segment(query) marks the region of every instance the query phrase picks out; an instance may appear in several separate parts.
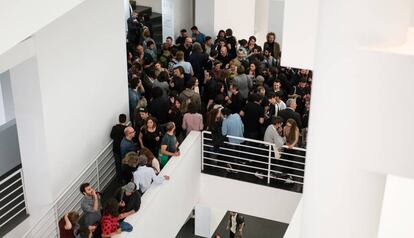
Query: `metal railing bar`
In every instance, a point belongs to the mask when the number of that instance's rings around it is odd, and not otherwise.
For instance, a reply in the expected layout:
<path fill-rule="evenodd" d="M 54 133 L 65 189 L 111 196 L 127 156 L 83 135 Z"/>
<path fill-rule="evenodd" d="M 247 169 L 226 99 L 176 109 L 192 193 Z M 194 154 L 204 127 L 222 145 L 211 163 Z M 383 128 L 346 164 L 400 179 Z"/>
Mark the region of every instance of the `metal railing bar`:
<path fill-rule="evenodd" d="M 262 155 L 253 153 L 240 150 L 236 150 L 224 147 L 220 147 L 220 149 L 224 150 L 229 151 L 240 153 L 246 154 L 249 155 L 257 156 L 265 158 L 269 158 L 268 157 L 267 155 Z"/>
<path fill-rule="evenodd" d="M 300 171 L 304 172 L 304 170 L 302 169 L 295 168 L 287 166 L 280 165 L 276 164 L 271 164 L 275 167 L 279 167 L 291 169 Z"/>
<path fill-rule="evenodd" d="M 268 164 L 267 162 L 259 161 L 258 161 L 254 159 L 249 159 L 241 157 L 234 156 L 232 155 L 228 155 L 214 152 L 206 151 L 204 152 L 207 153 L 223 156 L 231 158 L 233 158 L 246 161 L 251 162 L 259 163 L 264 164 Z M 206 156 L 203 157 L 206 158 Z"/>
<path fill-rule="evenodd" d="M 12 219 L 18 215 L 23 211 L 26 210 L 26 207 L 23 208 L 8 219 L 4 222 L 1 224 L 0 223 L 0 227 L 2 227 L 6 224 Z"/>
<path fill-rule="evenodd" d="M 306 156 L 298 155 L 284 152 L 280 152 L 281 155 L 289 155 L 293 157 L 301 158 L 306 159 Z"/>
<path fill-rule="evenodd" d="M 237 144 L 229 142 L 228 143 L 227 141 L 223 143 L 225 144 L 239 146 L 247 148 L 256 149 L 254 150 L 259 150 L 267 152 L 269 150 L 266 148 L 256 147 L 254 146 L 242 144 Z M 269 145 L 264 145 L 267 146 Z"/>
<path fill-rule="evenodd" d="M 290 173 L 284 173 L 284 174 L 288 175 L 302 179 L 304 179 L 304 177 L 299 175 L 297 175 Z M 283 172 L 280 171 L 270 170 L 271 172 L 283 174 Z"/>
<path fill-rule="evenodd" d="M 300 162 L 291 160 L 281 159 L 282 158 L 276 159 L 273 157 L 273 160 L 276 161 L 285 161 L 286 162 L 299 164 L 305 166 L 305 163 L 304 162 Z M 274 164 L 273 162 L 272 165 Z"/>
<path fill-rule="evenodd" d="M 1 202 L 6 198 L 10 196 L 10 195 L 14 193 L 21 188 L 23 189 L 23 185 L 21 185 L 14 190 L 6 195 L 2 198 L 0 199 L 0 203 Z"/>
<path fill-rule="evenodd" d="M 17 170 L 5 178 L 1 181 L 0 180 L 0 185 L 4 183 L 10 179 L 11 178 L 20 173 L 21 169 L 19 169 Z"/>
<path fill-rule="evenodd" d="M 21 201 L 18 203 L 10 209 L 1 215 L 0 216 L 0 220 L 2 218 L 9 213 L 14 209 L 23 203 L 25 202 L 23 201 Z"/>
<path fill-rule="evenodd" d="M 236 171 L 237 172 L 249 174 L 254 175 L 257 173 L 245 171 L 232 168 L 231 169 L 227 167 L 225 167 L 209 164 L 205 164 L 205 166 L 207 166 L 219 168 L 226 170 Z M 267 177 L 267 175 L 262 174 L 263 177 Z"/>
<path fill-rule="evenodd" d="M 225 162 L 218 160 L 206 157 L 204 158 L 207 160 L 209 160 L 216 161 L 228 164 L 232 164 L 234 165 L 241 166 L 249 168 L 257 169 L 267 171 L 269 170 L 267 168 L 263 168 L 247 165 L 242 164 L 231 162 Z"/>
<path fill-rule="evenodd" d="M 2 210 L 3 209 L 14 201 L 18 199 L 20 197 L 24 195 L 22 192 L 21 194 L 17 196 L 6 204 L 1 207 L 0 210 Z M 23 198 L 24 200 L 24 197 Z"/>
<path fill-rule="evenodd" d="M 19 181 L 22 181 L 21 177 L 17 180 L 16 180 L 11 184 L 6 187 L 0 191 L 1 194 L 3 192 L 12 186 Z"/>

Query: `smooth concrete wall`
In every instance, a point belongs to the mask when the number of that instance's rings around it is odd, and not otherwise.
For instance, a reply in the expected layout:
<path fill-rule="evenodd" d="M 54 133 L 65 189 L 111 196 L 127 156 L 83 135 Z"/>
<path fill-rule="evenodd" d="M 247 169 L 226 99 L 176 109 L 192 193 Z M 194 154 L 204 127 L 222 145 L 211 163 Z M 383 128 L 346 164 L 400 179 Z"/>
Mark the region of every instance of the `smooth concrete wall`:
<path fill-rule="evenodd" d="M 122 1 L 109 1 L 87 0 L 34 35 L 39 73 L 41 99 L 44 118 L 43 123 L 47 149 L 47 159 L 50 169 L 50 177 L 54 199 L 76 178 L 79 173 L 110 141 L 109 134 L 111 126 L 116 123 L 119 113 L 128 113 L 128 104 L 124 20 L 124 5 Z"/>
<path fill-rule="evenodd" d="M 180 34 L 180 30 L 184 28 L 185 29 L 191 34 L 190 28 L 194 25 L 193 12 L 193 1 L 191 0 L 173 0 L 173 3 L 174 4 L 173 8 L 174 14 L 173 12 L 174 21 L 173 19 L 175 39 Z M 168 0 L 168 1 L 172 1 L 172 0 Z"/>
<path fill-rule="evenodd" d="M 225 30 L 230 27 L 233 31 L 233 35 L 237 37 L 237 40 L 244 39 L 248 40 L 249 36 L 254 35 L 255 23 L 255 0 L 226 0 L 224 1 L 217 1 L 214 7 L 214 32 L 218 33 L 218 31 L 222 29 Z"/>
<path fill-rule="evenodd" d="M 285 8 L 285 1 L 283 0 L 269 0 L 269 5 L 268 12 L 269 10 L 268 19 L 268 32 L 274 32 L 276 35 L 276 41 L 281 45 L 279 46 L 283 47 L 283 28 L 284 20 L 285 12 L 284 14 Z M 259 1 L 261 0 L 256 0 Z"/>
<path fill-rule="evenodd" d="M 201 146 L 201 133 L 193 131 L 188 135 L 183 143 L 180 147 L 181 155 L 178 157 L 173 157 L 160 173 L 163 175 L 171 175 L 170 181 L 165 181 L 160 185 L 154 185 L 143 195 L 139 212 L 125 219 L 134 226 L 134 230 L 128 233 L 124 232 L 113 237 L 118 238 L 124 237 L 133 238 L 137 237 L 144 238 L 174 238 L 176 236 L 197 203 L 200 195 L 200 174 L 201 162 L 200 158 Z"/>
<path fill-rule="evenodd" d="M 0 125 L 2 125 L 6 122 L 5 115 L 5 110 L 2 88 L 1 82 L 1 78 L 3 77 L 1 73 L 0 76 Z"/>
<path fill-rule="evenodd" d="M 35 1 L 27 0 L 22 0 L 18 1 L 0 1 L 0 28 L 3 33 L 1 38 L 0 51 L 0 55 L 1 55 L 10 49 L 54 20 L 84 1 L 85 0 L 66 0 L 57 2 L 53 0 L 39 0 Z"/>
<path fill-rule="evenodd" d="M 289 0 L 285 2 L 283 28 L 283 39 L 281 65 L 291 67 L 307 69 L 313 69 L 314 63 L 318 21 L 319 0 Z"/>
<path fill-rule="evenodd" d="M 236 211 L 254 216 L 281 222 L 288 223 L 290 222 L 301 198 L 302 194 L 274 188 L 220 177 L 206 174 L 202 174 L 201 179 L 201 197 L 200 204 L 220 209 L 224 209 Z"/>
<path fill-rule="evenodd" d="M 215 32 L 214 25 L 214 14 L 215 14 L 214 10 L 216 2 L 215 0 L 195 0 L 195 24 L 201 32 L 205 34 L 206 36 L 210 35 L 214 40 L 218 32 Z"/>
<path fill-rule="evenodd" d="M 26 204 L 30 215 L 34 217 L 40 215 L 43 209 L 49 205 L 52 201 L 50 169 L 46 145 L 45 124 L 40 82 L 38 71 L 38 65 L 35 58 L 31 58 L 10 69 L 10 74 L 15 105 L 16 120 L 22 166 L 25 191 Z"/>

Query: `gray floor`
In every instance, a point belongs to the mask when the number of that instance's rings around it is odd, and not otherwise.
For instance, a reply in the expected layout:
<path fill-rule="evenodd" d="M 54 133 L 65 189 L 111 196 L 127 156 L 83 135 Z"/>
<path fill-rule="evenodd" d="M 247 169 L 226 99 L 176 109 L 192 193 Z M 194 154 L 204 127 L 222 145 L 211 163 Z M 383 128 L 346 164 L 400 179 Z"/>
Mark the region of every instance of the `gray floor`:
<path fill-rule="evenodd" d="M 282 238 L 286 231 L 289 224 L 274 221 L 252 216 L 247 215 L 243 214 L 245 218 L 245 227 L 243 237 L 248 238 Z M 182 228 L 176 238 L 200 238 L 194 235 L 194 219 L 190 219 Z M 228 215 L 227 213 L 221 222 L 218 227 L 215 233 L 219 235 L 223 238 L 229 238 L 229 233 L 226 229 L 227 224 L 228 220 Z"/>

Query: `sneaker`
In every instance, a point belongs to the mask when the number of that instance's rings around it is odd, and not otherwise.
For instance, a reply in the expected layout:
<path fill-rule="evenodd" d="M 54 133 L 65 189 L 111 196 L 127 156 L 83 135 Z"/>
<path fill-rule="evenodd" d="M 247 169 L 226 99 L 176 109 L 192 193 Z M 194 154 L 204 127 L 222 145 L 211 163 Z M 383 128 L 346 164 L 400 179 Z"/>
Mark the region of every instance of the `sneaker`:
<path fill-rule="evenodd" d="M 257 178 L 261 179 L 265 178 L 262 176 L 264 175 L 258 172 L 256 172 L 255 175 Z"/>
<path fill-rule="evenodd" d="M 286 184 L 290 184 L 294 183 L 293 177 L 289 175 L 285 181 Z"/>

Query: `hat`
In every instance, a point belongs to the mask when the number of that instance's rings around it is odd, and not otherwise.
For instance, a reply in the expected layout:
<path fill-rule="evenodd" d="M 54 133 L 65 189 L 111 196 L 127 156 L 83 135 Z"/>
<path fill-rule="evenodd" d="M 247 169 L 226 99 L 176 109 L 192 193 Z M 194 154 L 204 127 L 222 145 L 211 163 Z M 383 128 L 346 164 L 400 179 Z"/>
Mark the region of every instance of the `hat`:
<path fill-rule="evenodd" d="M 135 187 L 136 187 L 134 183 L 133 182 L 129 182 L 129 183 L 122 187 L 122 191 L 123 190 L 126 192 L 131 193 L 135 191 Z"/>
<path fill-rule="evenodd" d="M 147 108 L 143 107 L 141 107 L 137 110 L 140 112 L 144 112 L 147 113 L 148 112 Z"/>

